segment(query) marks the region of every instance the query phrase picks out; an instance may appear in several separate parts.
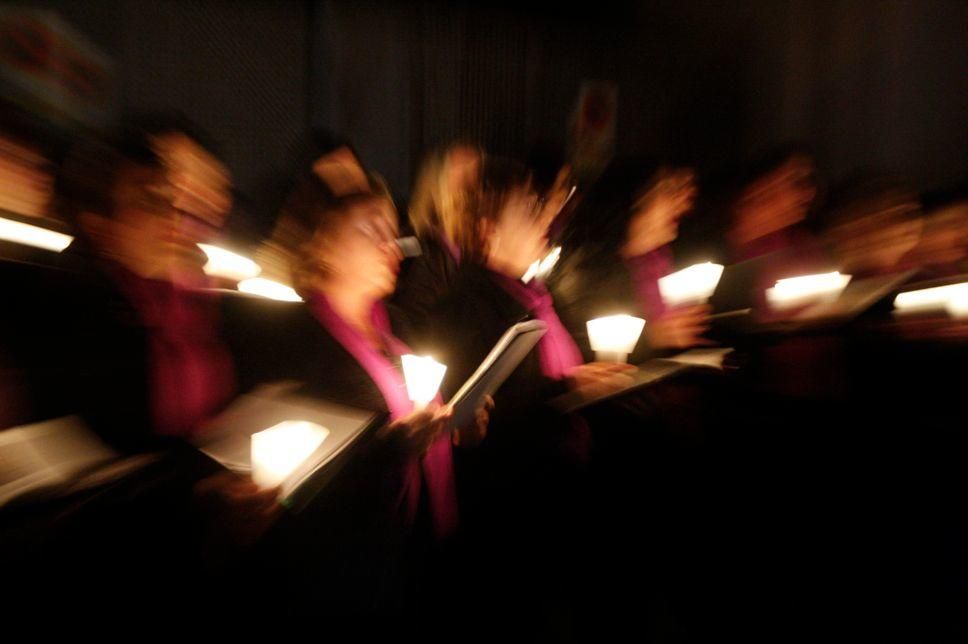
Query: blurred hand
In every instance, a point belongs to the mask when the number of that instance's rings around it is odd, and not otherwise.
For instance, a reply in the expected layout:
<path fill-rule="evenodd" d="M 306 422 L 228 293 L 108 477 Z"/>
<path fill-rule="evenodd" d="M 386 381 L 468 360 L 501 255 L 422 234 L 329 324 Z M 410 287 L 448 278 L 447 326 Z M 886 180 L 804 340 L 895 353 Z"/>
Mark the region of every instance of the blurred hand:
<path fill-rule="evenodd" d="M 572 193 L 573 181 L 572 183 L 571 168 L 569 165 L 565 165 L 558 172 L 554 183 L 545 196 L 540 209 L 539 218 L 545 227 L 550 226 L 551 224 L 565 206 Z"/>
<path fill-rule="evenodd" d="M 646 336 L 651 346 L 655 348 L 686 348 L 699 345 L 709 345 L 713 343 L 701 336 L 709 329 L 709 319 L 710 309 L 706 304 L 669 310 L 657 320 L 649 322 L 646 327 Z"/>
<path fill-rule="evenodd" d="M 401 450 L 410 455 L 420 456 L 424 455 L 440 432 L 444 430 L 452 417 L 452 409 L 448 407 L 442 407 L 436 403 L 432 403 L 427 406 L 389 424 L 381 430 L 381 436 L 398 444 Z"/>
<path fill-rule="evenodd" d="M 490 413 L 494 408 L 495 404 L 492 396 L 486 396 L 484 403 L 475 413 L 475 418 L 473 422 L 464 427 L 455 429 L 452 435 L 453 444 L 456 446 L 471 447 L 479 445 L 484 439 L 486 435 L 490 417 Z"/>
<path fill-rule="evenodd" d="M 622 363 L 600 362 L 594 362 L 581 365 L 573 370 L 568 379 L 568 383 L 571 389 L 593 398 L 616 392 L 632 384 L 633 380 L 630 374 L 636 370 L 636 366 Z"/>
<path fill-rule="evenodd" d="M 239 545 L 246 546 L 253 544 L 269 529 L 282 512 L 282 507 L 278 500 L 279 488 L 261 489 L 247 476 L 228 471 L 224 471 L 207 477 L 196 484 L 194 490 L 196 498 L 212 517 L 212 524 L 225 533 L 227 538 Z"/>

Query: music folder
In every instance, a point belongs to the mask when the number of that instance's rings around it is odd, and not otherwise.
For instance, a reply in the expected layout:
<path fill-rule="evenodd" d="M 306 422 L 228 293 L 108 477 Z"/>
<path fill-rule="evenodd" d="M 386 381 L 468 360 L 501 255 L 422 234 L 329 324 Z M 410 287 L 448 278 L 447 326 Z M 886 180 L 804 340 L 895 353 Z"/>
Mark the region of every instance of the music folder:
<path fill-rule="evenodd" d="M 734 350 L 728 347 L 692 349 L 666 358 L 650 359 L 637 366 L 637 370 L 630 374 L 632 380 L 627 386 L 603 395 L 591 395 L 581 390 L 570 391 L 555 398 L 551 403 L 553 407 L 564 413 L 576 412 L 591 406 L 626 395 L 640 389 L 665 380 L 671 377 L 687 371 L 703 370 L 722 373 L 725 357 Z"/>
<path fill-rule="evenodd" d="M 195 442 L 199 449 L 228 469 L 253 475 L 258 483 L 260 469 L 268 466 L 253 461 L 253 435 L 281 427 L 296 425 L 312 433 L 315 438 L 307 455 L 298 457 L 298 462 L 293 462 L 288 444 L 282 444 L 276 452 L 281 452 L 286 470 L 278 473 L 281 503 L 293 509 L 301 509 L 333 479 L 367 436 L 386 421 L 387 413 L 359 409 L 299 394 L 295 383 L 267 385 L 240 397 L 212 422 Z"/>
<path fill-rule="evenodd" d="M 145 453 L 126 456 L 112 449 L 78 416 L 66 416 L 0 431 L 0 507 L 10 504 L 22 504 L 64 496 L 117 481 L 142 469 L 158 459 L 159 453 Z"/>
<path fill-rule="evenodd" d="M 494 394 L 497 390 L 531 351 L 546 331 L 546 324 L 538 320 L 530 320 L 514 324 L 503 334 L 476 370 L 453 396 L 449 403 L 453 408 L 453 427 L 462 427 L 473 421 L 476 411 L 483 403 L 486 396 Z"/>

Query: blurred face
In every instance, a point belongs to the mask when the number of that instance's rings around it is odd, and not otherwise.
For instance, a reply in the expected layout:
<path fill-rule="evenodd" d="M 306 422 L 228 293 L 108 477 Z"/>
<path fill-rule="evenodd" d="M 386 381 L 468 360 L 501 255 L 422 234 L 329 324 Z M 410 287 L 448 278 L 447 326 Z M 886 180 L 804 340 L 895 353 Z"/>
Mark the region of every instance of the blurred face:
<path fill-rule="evenodd" d="M 128 164 L 119 171 L 111 194 L 113 207 L 102 242 L 108 252 L 121 256 L 144 274 L 151 275 L 162 272 L 176 257 L 185 252 L 186 239 L 179 232 L 176 211 L 173 206 L 174 190 L 163 169 Z"/>
<path fill-rule="evenodd" d="M 352 203 L 329 230 L 318 232 L 313 242 L 317 259 L 326 266 L 325 279 L 336 281 L 365 293 L 377 300 L 392 294 L 402 256 L 395 241 L 397 237 L 397 224 L 395 214 L 389 202 L 381 197 L 374 196 Z"/>
<path fill-rule="evenodd" d="M 175 132 L 154 137 L 151 144 L 166 166 L 174 197 L 173 205 L 180 215 L 179 233 L 185 237 L 185 242 L 193 244 L 209 242 L 217 236 L 231 207 L 231 183 L 227 169 L 212 155 L 188 136 Z"/>
<path fill-rule="evenodd" d="M 0 133 L 0 159 L 0 208 L 27 215 L 38 216 L 45 215 L 53 191 L 53 179 L 48 167 L 47 159 L 36 150 L 7 137 Z"/>
<path fill-rule="evenodd" d="M 312 168 L 313 172 L 322 182 L 326 184 L 335 196 L 340 197 L 351 194 L 369 191 L 369 182 L 365 171 L 353 152 L 347 147 L 343 146 L 323 155 L 314 161 Z"/>
<path fill-rule="evenodd" d="M 481 159 L 480 154 L 475 148 L 461 146 L 451 150 L 448 155 L 446 164 L 447 180 L 449 190 L 453 194 L 465 193 L 473 190 L 480 174 L 480 167 Z"/>
<path fill-rule="evenodd" d="M 693 173 L 687 169 L 668 173 L 660 179 L 655 187 L 638 200 L 629 223 L 625 253 L 630 256 L 640 255 L 670 243 L 677 238 L 680 218 L 693 208 L 697 192 Z"/>
<path fill-rule="evenodd" d="M 812 162 L 807 157 L 794 156 L 778 168 L 749 186 L 743 196 L 738 212 L 737 228 L 742 239 L 751 240 L 791 226 L 803 220 L 807 215 L 816 192 Z"/>
<path fill-rule="evenodd" d="M 486 225 L 484 233 L 489 265 L 510 276 L 519 277 L 524 274 L 532 263 L 544 256 L 547 251 L 549 218 L 540 216 L 536 194 L 528 188 L 521 187 L 510 192 L 496 217 Z"/>
<path fill-rule="evenodd" d="M 878 272 L 889 271 L 897 267 L 905 256 L 914 249 L 918 242 L 922 226 L 922 220 L 916 216 L 919 211 L 918 205 L 912 201 L 907 203 L 893 203 L 874 210 L 865 216 L 833 228 L 833 238 L 846 269 L 867 272 Z"/>
<path fill-rule="evenodd" d="M 920 244 L 920 254 L 926 263 L 937 264 L 955 263 L 964 260 L 968 255 L 968 202 L 962 202 L 945 208 L 932 215 L 926 222 Z"/>

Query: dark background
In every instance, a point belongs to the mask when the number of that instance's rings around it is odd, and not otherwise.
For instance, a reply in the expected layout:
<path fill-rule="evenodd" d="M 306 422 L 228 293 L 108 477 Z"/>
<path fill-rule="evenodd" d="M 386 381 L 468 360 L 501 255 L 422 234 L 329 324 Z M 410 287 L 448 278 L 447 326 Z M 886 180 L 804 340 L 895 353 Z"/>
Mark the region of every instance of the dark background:
<path fill-rule="evenodd" d="M 293 173 L 294 152 L 315 128 L 336 133 L 354 142 L 364 160 L 387 177 L 395 193 L 406 196 L 420 155 L 427 147 L 460 135 L 472 135 L 494 151 L 524 156 L 536 146 L 564 149 L 568 120 L 583 80 L 612 80 L 619 86 L 616 153 L 688 160 L 709 176 L 736 165 L 770 145 L 795 139 L 815 150 L 822 177 L 837 180 L 859 168 L 900 174 L 924 190 L 962 183 L 968 173 L 968 46 L 968 2 L 957 0 L 800 0 L 585 2 L 569 8 L 563 3 L 506 2 L 497 6 L 423 0 L 405 3 L 351 0 L 298 1 L 162 0 L 55 0 L 28 4 L 53 9 L 115 60 L 117 109 L 174 108 L 184 111 L 219 141 L 239 192 L 239 205 L 229 224 L 238 233 L 258 234 L 270 227 L 280 185 Z"/>

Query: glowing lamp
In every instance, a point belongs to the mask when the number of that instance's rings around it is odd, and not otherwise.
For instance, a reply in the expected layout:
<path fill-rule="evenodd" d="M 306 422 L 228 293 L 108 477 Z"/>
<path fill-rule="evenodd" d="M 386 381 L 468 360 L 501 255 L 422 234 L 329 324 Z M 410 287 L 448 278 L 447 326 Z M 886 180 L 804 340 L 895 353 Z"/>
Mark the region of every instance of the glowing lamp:
<path fill-rule="evenodd" d="M 960 318 L 964 318 L 968 317 L 968 292 L 962 292 L 957 294 L 948 301 L 945 308 L 952 317 Z"/>
<path fill-rule="evenodd" d="M 707 262 L 693 265 L 659 279 L 658 284 L 661 296 L 668 308 L 691 304 L 702 304 L 706 302 L 716 289 L 724 268 L 722 265 Z"/>
<path fill-rule="evenodd" d="M 262 488 L 271 488 L 281 484 L 319 447 L 329 434 L 329 430 L 313 422 L 294 420 L 288 420 L 251 435 L 251 457 L 253 481 Z"/>
<path fill-rule="evenodd" d="M 626 362 L 629 354 L 633 351 L 645 325 L 645 320 L 625 314 L 620 314 L 589 320 L 586 324 L 592 349 L 595 351 L 597 359 L 618 362 Z"/>
<path fill-rule="evenodd" d="M 536 278 L 543 279 L 552 271 L 560 257 L 561 251 L 561 246 L 556 246 L 547 253 L 545 257 L 539 260 L 535 260 L 521 278 L 522 282 L 527 283 Z"/>
<path fill-rule="evenodd" d="M 409 399 L 419 408 L 426 406 L 436 395 L 447 367 L 428 356 L 419 356 L 407 354 L 401 357 L 402 365 Z"/>
<path fill-rule="evenodd" d="M 968 282 L 954 284 L 899 293 L 894 299 L 894 308 L 900 312 L 921 311 L 946 308 L 951 312 L 951 306 L 958 308 L 958 302 L 964 302 L 968 297 Z"/>
<path fill-rule="evenodd" d="M 820 301 L 832 300 L 837 298 L 851 279 L 851 275 L 844 275 L 838 272 L 802 276 L 778 280 L 773 287 L 766 290 L 766 300 L 775 309 L 790 308 Z"/>
<path fill-rule="evenodd" d="M 203 269 L 207 275 L 223 278 L 237 282 L 257 277 L 261 272 L 261 267 L 255 262 L 250 259 L 219 247 L 206 244 L 199 244 L 199 246 L 206 255 L 208 260 Z"/>
<path fill-rule="evenodd" d="M 303 300 L 295 290 L 281 283 L 263 278 L 252 278 L 241 281 L 238 285 L 238 291 L 267 298 L 281 301 L 298 302 Z"/>
<path fill-rule="evenodd" d="M 73 236 L 40 227 L 7 219 L 0 218 L 0 240 L 3 240 L 56 252 L 61 252 L 73 242 Z"/>

